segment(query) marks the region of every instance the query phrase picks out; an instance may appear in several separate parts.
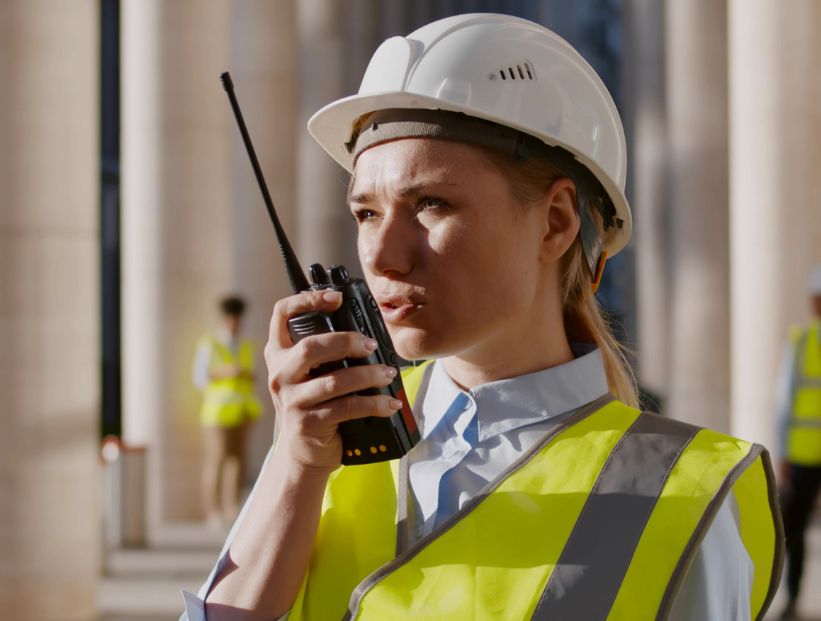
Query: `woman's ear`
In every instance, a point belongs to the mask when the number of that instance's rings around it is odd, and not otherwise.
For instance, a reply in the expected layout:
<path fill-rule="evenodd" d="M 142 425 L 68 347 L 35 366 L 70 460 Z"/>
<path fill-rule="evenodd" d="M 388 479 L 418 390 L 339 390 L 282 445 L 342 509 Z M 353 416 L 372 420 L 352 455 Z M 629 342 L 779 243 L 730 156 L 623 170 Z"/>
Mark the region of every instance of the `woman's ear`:
<path fill-rule="evenodd" d="M 549 261 L 558 261 L 570 247 L 579 233 L 580 223 L 579 215 L 576 206 L 576 191 L 575 184 L 570 178 L 560 178 L 552 183 L 543 200 L 543 208 L 546 210 L 543 215 L 547 224 L 542 246 L 542 257 Z"/>

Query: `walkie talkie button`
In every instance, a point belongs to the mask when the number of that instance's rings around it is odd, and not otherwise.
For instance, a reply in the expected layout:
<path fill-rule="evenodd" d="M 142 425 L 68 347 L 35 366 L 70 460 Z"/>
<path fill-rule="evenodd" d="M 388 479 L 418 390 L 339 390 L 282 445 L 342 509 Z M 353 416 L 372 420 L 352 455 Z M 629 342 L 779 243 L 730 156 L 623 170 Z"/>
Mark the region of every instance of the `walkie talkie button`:
<path fill-rule="evenodd" d="M 378 310 L 378 305 L 375 300 L 372 296 L 368 296 L 367 302 L 370 307 L 376 310 Z"/>
<path fill-rule="evenodd" d="M 323 266 L 317 262 L 309 266 L 309 273 L 312 283 L 317 287 L 321 287 L 328 284 L 329 280 L 326 272 Z"/>
<path fill-rule="evenodd" d="M 349 275 L 347 269 L 341 265 L 331 266 L 329 270 L 330 281 L 333 285 L 341 287 L 346 285 L 349 281 Z"/>
<path fill-rule="evenodd" d="M 351 299 L 349 303 L 356 324 L 359 331 L 364 334 L 368 336 L 368 332 L 364 316 L 362 310 L 356 300 Z"/>

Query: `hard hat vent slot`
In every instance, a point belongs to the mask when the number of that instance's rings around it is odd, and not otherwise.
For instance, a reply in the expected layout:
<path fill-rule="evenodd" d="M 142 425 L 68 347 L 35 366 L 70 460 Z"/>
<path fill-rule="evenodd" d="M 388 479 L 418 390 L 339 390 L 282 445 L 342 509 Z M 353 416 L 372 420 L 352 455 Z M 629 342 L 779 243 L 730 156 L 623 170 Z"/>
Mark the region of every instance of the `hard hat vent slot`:
<path fill-rule="evenodd" d="M 505 81 L 530 80 L 535 80 L 535 74 L 529 62 L 524 61 L 498 70 L 498 74 L 501 79 Z M 495 78 L 495 74 L 491 74 L 491 79 Z"/>

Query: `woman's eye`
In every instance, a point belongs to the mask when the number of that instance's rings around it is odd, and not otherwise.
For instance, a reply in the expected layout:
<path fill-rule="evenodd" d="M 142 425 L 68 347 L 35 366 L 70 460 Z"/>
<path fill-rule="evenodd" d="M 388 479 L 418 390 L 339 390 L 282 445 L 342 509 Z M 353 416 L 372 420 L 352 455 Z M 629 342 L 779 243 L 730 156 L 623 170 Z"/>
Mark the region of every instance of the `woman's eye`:
<path fill-rule="evenodd" d="M 374 219 L 377 215 L 375 211 L 368 209 L 357 209 L 352 212 L 352 216 L 357 223 L 362 223 Z"/>
<path fill-rule="evenodd" d="M 424 209 L 439 209 L 444 208 L 448 206 L 445 200 L 433 197 L 425 197 L 420 199 L 418 203 L 419 208 Z"/>

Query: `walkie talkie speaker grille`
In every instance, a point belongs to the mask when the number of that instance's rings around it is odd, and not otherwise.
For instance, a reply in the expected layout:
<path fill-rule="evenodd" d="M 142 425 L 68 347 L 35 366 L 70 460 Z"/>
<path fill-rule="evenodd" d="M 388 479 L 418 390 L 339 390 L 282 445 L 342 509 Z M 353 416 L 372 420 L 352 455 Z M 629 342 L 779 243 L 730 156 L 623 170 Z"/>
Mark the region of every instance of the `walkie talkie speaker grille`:
<path fill-rule="evenodd" d="M 289 325 L 291 330 L 301 338 L 314 334 L 324 333 L 333 331 L 333 326 L 329 316 L 323 313 L 315 312 L 311 312 L 294 317 Z"/>

